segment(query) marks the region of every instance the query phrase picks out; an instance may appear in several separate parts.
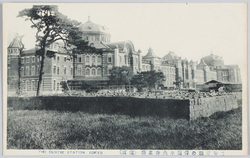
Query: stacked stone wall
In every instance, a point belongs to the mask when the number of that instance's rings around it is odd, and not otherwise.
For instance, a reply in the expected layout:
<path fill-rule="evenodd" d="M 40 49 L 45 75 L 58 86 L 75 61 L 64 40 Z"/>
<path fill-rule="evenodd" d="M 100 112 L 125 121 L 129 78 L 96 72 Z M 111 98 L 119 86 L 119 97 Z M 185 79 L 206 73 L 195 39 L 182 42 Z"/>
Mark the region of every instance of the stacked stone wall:
<path fill-rule="evenodd" d="M 221 96 L 217 96 L 205 98 L 200 98 L 190 99 L 189 101 L 190 107 L 189 105 L 190 111 L 190 119 L 192 120 L 201 117 L 208 117 L 217 112 L 222 111 L 228 111 L 234 109 L 235 109 L 241 106 L 242 105 L 237 103 L 240 99 L 241 101 L 242 95 L 241 93 L 232 93 L 234 94 L 230 94 Z"/>

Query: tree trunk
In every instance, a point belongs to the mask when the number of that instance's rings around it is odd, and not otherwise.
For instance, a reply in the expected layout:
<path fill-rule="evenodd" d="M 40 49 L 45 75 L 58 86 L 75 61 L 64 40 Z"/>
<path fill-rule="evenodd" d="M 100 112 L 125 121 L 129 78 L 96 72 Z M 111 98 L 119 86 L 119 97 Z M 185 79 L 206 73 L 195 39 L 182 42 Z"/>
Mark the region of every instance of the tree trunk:
<path fill-rule="evenodd" d="M 40 94 L 40 90 L 42 81 L 43 71 L 44 64 L 45 54 L 46 53 L 45 50 L 45 46 L 43 46 L 42 49 L 42 53 L 41 57 L 42 55 L 41 64 L 39 75 L 39 78 L 38 83 L 36 96 L 39 96 Z"/>

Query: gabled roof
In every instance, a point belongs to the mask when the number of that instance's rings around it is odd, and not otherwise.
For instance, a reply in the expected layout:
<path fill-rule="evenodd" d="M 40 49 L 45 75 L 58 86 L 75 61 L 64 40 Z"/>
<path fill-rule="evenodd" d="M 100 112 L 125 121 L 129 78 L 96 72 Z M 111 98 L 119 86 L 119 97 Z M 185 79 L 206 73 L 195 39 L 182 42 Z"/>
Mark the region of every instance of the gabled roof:
<path fill-rule="evenodd" d="M 201 57 L 200 63 L 197 65 L 203 66 L 207 66 L 207 65 L 203 59 Z"/>
<path fill-rule="evenodd" d="M 36 48 L 32 48 L 30 49 L 26 50 L 23 52 L 23 56 L 25 54 L 31 54 L 36 52 Z"/>
<path fill-rule="evenodd" d="M 170 52 L 161 59 L 166 60 L 170 60 L 179 59 L 179 58 L 174 52 L 170 51 L 168 51 Z"/>
<path fill-rule="evenodd" d="M 100 41 L 96 42 L 89 43 L 91 44 L 89 45 L 93 44 L 93 48 L 94 47 L 97 49 L 105 49 L 109 48 L 107 45 Z"/>

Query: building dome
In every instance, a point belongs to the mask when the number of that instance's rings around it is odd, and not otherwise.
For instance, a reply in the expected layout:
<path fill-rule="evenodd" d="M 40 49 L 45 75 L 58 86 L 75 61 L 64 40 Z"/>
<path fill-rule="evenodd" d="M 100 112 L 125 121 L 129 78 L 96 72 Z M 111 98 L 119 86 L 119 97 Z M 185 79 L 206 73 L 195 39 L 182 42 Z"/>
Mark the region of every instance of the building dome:
<path fill-rule="evenodd" d="M 110 38 L 111 36 L 109 30 L 106 26 L 104 26 L 97 24 L 93 23 L 90 19 L 90 17 L 88 17 L 88 21 L 80 25 L 80 29 L 83 33 L 84 39 L 90 42 L 89 43 L 89 44 L 97 42 L 103 42 L 108 43 L 110 42 Z"/>
<path fill-rule="evenodd" d="M 202 58 L 203 61 L 204 59 L 204 61 L 208 66 L 212 67 L 223 66 L 224 65 L 224 61 L 222 57 L 215 55 L 211 53 L 211 54 Z"/>
<path fill-rule="evenodd" d="M 146 58 L 157 58 L 157 57 L 154 52 L 152 48 L 151 47 L 148 49 L 148 53 L 143 57 Z"/>
<path fill-rule="evenodd" d="M 10 42 L 9 48 L 22 48 L 23 46 L 23 44 L 20 38 L 21 37 L 15 37 L 11 43 Z"/>

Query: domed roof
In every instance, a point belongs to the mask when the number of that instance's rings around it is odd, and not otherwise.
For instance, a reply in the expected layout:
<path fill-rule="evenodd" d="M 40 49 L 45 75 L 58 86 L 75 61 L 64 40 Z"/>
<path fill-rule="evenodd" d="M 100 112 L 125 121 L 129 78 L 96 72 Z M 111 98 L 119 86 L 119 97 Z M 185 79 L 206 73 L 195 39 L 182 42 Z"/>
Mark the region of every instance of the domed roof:
<path fill-rule="evenodd" d="M 148 49 L 148 53 L 143 57 L 146 58 L 157 58 L 157 57 L 154 52 L 152 48 L 151 47 Z"/>
<path fill-rule="evenodd" d="M 10 43 L 9 48 L 22 48 L 23 47 L 23 43 L 21 41 L 20 37 L 15 37 L 13 41 Z"/>
<path fill-rule="evenodd" d="M 224 65 L 224 61 L 222 57 L 215 55 L 212 53 L 211 54 L 202 58 L 207 65 L 210 66 L 220 66 Z"/>
<path fill-rule="evenodd" d="M 81 31 L 83 31 L 85 33 L 97 33 L 110 34 L 109 29 L 105 26 L 101 26 L 103 25 L 96 24 L 91 21 L 90 22 L 90 17 L 88 17 L 88 21 L 80 25 Z"/>

